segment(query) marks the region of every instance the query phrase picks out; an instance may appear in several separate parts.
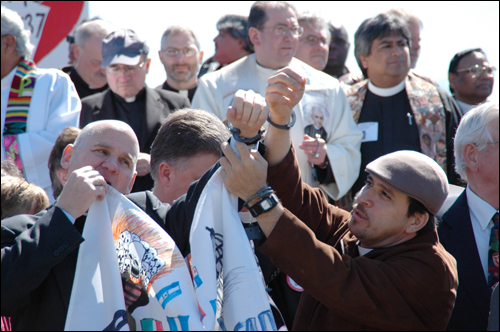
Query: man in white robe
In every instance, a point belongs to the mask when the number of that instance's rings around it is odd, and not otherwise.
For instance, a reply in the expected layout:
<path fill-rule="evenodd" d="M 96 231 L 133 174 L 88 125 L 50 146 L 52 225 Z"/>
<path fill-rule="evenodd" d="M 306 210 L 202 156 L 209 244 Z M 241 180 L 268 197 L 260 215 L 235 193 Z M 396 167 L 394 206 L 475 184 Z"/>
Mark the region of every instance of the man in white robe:
<path fill-rule="evenodd" d="M 53 69 L 42 69 L 31 67 L 33 69 L 30 73 L 36 80 L 32 91 L 26 90 L 26 94 L 19 93 L 19 97 L 31 97 L 29 101 L 24 103 L 29 107 L 26 122 L 26 132 L 17 134 L 18 151 L 22 162 L 23 174 L 27 181 L 43 188 L 47 193 L 49 199 L 53 200 L 49 170 L 47 165 L 49 156 L 56 139 L 63 129 L 68 126 L 78 127 L 81 105 L 79 97 L 69 76 L 59 70 Z M 4 142 L 4 130 L 9 97 L 20 63 L 28 59 L 33 48 L 29 41 L 29 31 L 24 30 L 24 24 L 21 18 L 17 13 L 6 8 L 2 7 L 1 85 L 1 128 L 2 132 L 1 159 L 6 160 L 6 148 Z"/>
<path fill-rule="evenodd" d="M 292 131 L 293 142 L 297 150 L 297 156 L 304 181 L 313 186 L 318 186 L 318 182 L 313 176 L 313 169 L 310 165 L 315 165 L 316 170 L 331 168 L 332 181 L 321 186 L 333 199 L 339 199 L 350 189 L 356 179 L 361 160 L 360 149 L 362 134 L 353 121 L 348 101 L 337 80 L 321 72 L 294 58 L 302 28 L 298 24 L 295 10 L 288 3 L 280 2 L 263 3 L 258 1 L 252 7 L 249 18 L 249 38 L 254 47 L 255 53 L 247 56 L 231 64 L 216 72 L 204 75 L 201 79 L 193 101 L 193 108 L 206 110 L 215 114 L 221 119 L 225 119 L 227 107 L 231 105 L 237 90 L 252 90 L 264 96 L 268 79 L 280 69 L 288 66 L 307 78 L 304 96 L 300 102 L 294 109 L 297 119 Z M 311 112 L 320 108 L 325 116 L 323 126 L 327 133 L 327 139 L 304 137 L 304 129 L 313 123 Z"/>

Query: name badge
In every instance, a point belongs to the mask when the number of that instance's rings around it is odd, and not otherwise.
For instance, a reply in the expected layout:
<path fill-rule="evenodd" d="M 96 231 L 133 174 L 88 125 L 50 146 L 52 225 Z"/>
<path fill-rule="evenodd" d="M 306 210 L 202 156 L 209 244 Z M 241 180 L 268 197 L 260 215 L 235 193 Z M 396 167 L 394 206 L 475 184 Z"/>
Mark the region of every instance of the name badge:
<path fill-rule="evenodd" d="M 358 129 L 362 131 L 363 135 L 362 142 L 368 142 L 377 141 L 378 139 L 378 122 L 367 122 L 363 123 L 358 123 Z"/>

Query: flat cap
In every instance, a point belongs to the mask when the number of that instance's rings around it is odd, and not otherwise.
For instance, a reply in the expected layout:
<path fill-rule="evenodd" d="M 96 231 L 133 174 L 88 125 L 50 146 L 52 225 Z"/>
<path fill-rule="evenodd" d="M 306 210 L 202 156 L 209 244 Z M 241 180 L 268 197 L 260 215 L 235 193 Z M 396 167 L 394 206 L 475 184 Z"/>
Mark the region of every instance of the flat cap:
<path fill-rule="evenodd" d="M 149 52 L 149 48 L 145 41 L 139 38 L 133 30 L 129 29 L 120 29 L 108 35 L 103 41 L 101 50 L 103 59 L 102 64 L 102 69 L 112 64 L 138 65 L 141 59 L 141 55 L 147 55 Z"/>
<path fill-rule="evenodd" d="M 443 170 L 434 160 L 423 154 L 415 151 L 402 150 L 388 154 L 378 158 L 367 165 L 365 170 L 369 173 L 378 177 L 388 185 L 402 193 L 415 199 L 423 204 L 431 214 L 436 215 L 449 194 L 449 188 L 447 176 Z"/>

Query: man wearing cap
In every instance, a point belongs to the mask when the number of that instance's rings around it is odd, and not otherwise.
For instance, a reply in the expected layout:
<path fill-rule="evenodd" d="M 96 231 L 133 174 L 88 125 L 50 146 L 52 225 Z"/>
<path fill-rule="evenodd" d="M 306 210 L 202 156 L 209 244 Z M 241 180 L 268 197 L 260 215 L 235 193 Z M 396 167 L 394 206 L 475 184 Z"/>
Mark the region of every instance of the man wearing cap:
<path fill-rule="evenodd" d="M 462 179 L 467 183 L 467 187 L 450 208 L 444 214 L 438 228 L 439 237 L 442 244 L 448 252 L 454 256 L 457 262 L 460 281 L 455 306 L 446 330 L 486 330 L 488 325 L 488 315 L 490 307 L 490 297 L 493 289 L 498 282 L 499 267 L 498 262 L 499 170 L 499 103 L 485 103 L 471 110 L 462 118 L 454 140 L 456 168 Z"/>
<path fill-rule="evenodd" d="M 171 91 L 151 89 L 145 85 L 145 78 L 149 70 L 150 60 L 148 56 L 149 48 L 145 41 L 139 38 L 133 30 L 127 29 L 120 29 L 107 36 L 104 40 L 102 46 L 102 68 L 106 68 L 106 77 L 110 89 L 101 93 L 85 98 L 82 102 L 82 111 L 80 119 L 81 128 L 92 121 L 107 119 L 116 119 L 128 123 L 134 131 L 138 139 L 141 151 L 137 164 L 138 175 L 132 191 L 134 192 L 153 189 L 153 181 L 150 175 L 150 148 L 162 123 L 173 110 L 191 106 L 189 100 L 185 97 Z"/>
<path fill-rule="evenodd" d="M 216 25 L 219 34 L 214 38 L 215 50 L 215 54 L 204 62 L 201 67 L 198 75 L 198 79 L 205 74 L 215 71 L 253 52 L 253 49 L 248 37 L 248 17 L 232 14 L 227 14 L 220 18 Z"/>
<path fill-rule="evenodd" d="M 367 165 L 368 180 L 357 198 L 354 210 L 349 213 L 329 204 L 322 192 L 303 183 L 289 132 L 270 126 L 265 141 L 267 147 L 266 162 L 243 145 L 237 145 L 241 160 L 230 149 L 224 148 L 224 156 L 220 162 L 224 169 L 223 177 L 227 190 L 246 201 L 250 209 L 258 212 L 256 218 L 266 237 L 258 250 L 270 256 L 274 263 L 304 289 L 294 323 L 293 330 L 444 330 L 454 305 L 458 280 L 455 260 L 440 244 L 436 233 L 433 215 L 437 213 L 448 194 L 447 178 L 441 167 L 429 157 L 414 151 L 399 151 L 379 158 Z M 271 110 L 270 119 L 281 126 L 290 120 L 292 108 L 301 98 L 304 91 L 295 84 L 304 85 L 305 79 L 289 69 L 285 69 L 269 79 L 266 98 Z M 269 185 L 275 191 L 281 201 L 267 197 L 252 196 L 259 190 Z M 242 119 L 248 118 L 249 114 L 243 112 Z M 240 130 L 248 129 L 238 123 Z"/>

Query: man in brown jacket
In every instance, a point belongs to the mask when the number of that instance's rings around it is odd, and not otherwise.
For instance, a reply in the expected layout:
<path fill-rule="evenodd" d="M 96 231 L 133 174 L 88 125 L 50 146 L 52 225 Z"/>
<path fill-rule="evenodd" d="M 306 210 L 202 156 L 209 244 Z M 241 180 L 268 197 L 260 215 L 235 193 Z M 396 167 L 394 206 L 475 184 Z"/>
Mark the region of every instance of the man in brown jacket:
<path fill-rule="evenodd" d="M 231 148 L 225 147 L 221 161 L 225 185 L 229 191 L 247 201 L 247 205 L 254 213 L 266 237 L 259 249 L 270 257 L 278 267 L 305 289 L 293 325 L 293 330 L 444 330 L 450 317 L 456 296 L 458 280 L 455 260 L 439 243 L 434 223 L 434 215 L 440 208 L 448 193 L 447 179 L 443 170 L 429 157 L 414 151 L 400 151 L 378 158 L 366 167 L 370 175 L 359 195 L 354 209 L 350 214 L 329 204 L 321 191 L 311 188 L 302 182 L 294 151 L 286 125 L 290 123 L 292 107 L 301 99 L 305 79 L 286 67 L 269 80 L 266 97 L 271 109 L 269 130 L 266 136 L 267 152 L 266 158 L 270 167 L 266 176 L 267 164 L 262 157 L 242 144 L 235 145 L 242 158 L 237 157 Z M 267 111 L 256 102 L 250 107 L 242 107 L 243 114 L 228 113 L 228 119 L 248 137 L 253 134 L 247 122 L 252 122 L 252 128 L 259 128 L 253 119 L 262 118 L 247 113 Z M 264 188 L 268 186 L 267 180 L 281 200 L 281 204 Z"/>

